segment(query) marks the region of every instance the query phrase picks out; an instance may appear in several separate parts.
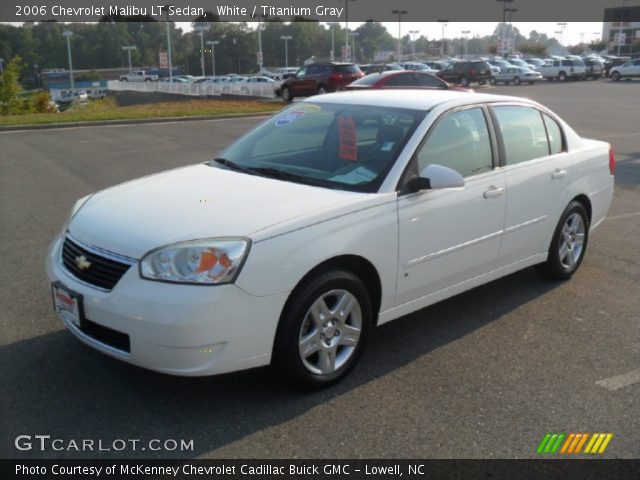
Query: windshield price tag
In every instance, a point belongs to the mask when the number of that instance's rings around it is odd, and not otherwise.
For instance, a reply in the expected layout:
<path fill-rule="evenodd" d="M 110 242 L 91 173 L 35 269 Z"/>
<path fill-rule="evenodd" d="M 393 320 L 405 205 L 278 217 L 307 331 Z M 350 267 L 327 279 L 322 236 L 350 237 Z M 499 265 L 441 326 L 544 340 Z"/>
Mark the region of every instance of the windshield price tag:
<path fill-rule="evenodd" d="M 339 116 L 339 157 L 342 159 L 352 161 L 357 161 L 357 143 L 355 122 L 352 116 Z"/>

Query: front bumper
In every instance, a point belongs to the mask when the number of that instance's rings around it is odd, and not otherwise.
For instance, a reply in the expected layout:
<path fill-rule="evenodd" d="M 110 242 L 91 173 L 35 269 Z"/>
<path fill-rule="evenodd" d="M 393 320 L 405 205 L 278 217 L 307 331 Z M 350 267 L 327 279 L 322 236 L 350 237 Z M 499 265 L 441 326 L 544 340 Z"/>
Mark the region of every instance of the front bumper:
<path fill-rule="evenodd" d="M 116 347 L 94 333 L 96 329 L 81 329 L 64 320 L 68 329 L 84 343 L 108 355 L 141 367 L 169 374 L 188 376 L 214 375 L 269 364 L 279 317 L 289 293 L 260 297 L 251 295 L 235 285 L 207 286 L 181 285 L 151 281 L 140 278 L 137 265 L 131 267 L 111 291 L 100 290 L 80 281 L 70 274 L 61 263 L 60 254 L 62 240 L 59 236 L 51 244 L 46 262 L 47 275 L 52 282 L 58 281 L 84 298 L 84 317 L 92 323 L 128 336 L 129 350 Z"/>

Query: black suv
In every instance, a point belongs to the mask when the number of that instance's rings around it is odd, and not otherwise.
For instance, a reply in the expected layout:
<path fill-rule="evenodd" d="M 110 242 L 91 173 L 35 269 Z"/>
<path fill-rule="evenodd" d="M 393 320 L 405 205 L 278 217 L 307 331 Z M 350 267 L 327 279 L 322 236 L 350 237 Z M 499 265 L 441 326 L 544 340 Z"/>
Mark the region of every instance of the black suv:
<path fill-rule="evenodd" d="M 444 69 L 437 72 L 436 75 L 448 82 L 459 84 L 464 87 L 468 86 L 472 82 L 477 82 L 482 85 L 492 78 L 491 68 L 488 62 L 484 61 L 463 61 L 461 62 L 454 62 L 450 64 Z"/>
<path fill-rule="evenodd" d="M 348 63 L 328 63 L 315 63 L 307 65 L 301 68 L 295 75 L 288 78 L 283 82 L 276 94 L 280 94 L 283 100 L 289 102 L 295 97 L 302 97 L 331 92 L 342 89 L 353 81 L 364 76 L 363 72 L 356 65 Z"/>

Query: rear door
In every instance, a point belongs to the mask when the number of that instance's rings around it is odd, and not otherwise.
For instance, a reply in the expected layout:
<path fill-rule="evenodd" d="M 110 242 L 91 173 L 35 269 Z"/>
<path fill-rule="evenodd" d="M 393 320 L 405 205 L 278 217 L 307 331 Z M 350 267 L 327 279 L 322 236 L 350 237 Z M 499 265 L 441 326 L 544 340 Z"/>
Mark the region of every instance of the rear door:
<path fill-rule="evenodd" d="M 506 177 L 506 210 L 504 230 L 500 252 L 499 266 L 507 265 L 547 251 L 559 214 L 569 201 L 563 195 L 571 179 L 571 161 L 566 149 L 566 143 L 560 126 L 551 116 L 530 105 L 503 104 L 491 106 L 501 153 L 501 161 Z"/>

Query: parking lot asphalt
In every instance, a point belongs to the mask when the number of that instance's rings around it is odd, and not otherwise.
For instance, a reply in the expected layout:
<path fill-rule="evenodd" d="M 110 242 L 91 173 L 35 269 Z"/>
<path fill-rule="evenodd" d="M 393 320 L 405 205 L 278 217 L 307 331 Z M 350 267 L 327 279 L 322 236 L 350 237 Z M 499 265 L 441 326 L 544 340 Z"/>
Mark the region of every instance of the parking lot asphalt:
<path fill-rule="evenodd" d="M 610 432 L 614 435 L 603 457 L 640 458 L 640 383 L 631 383 L 640 366 L 640 139 L 640 82 L 588 82 L 481 88 L 477 90 L 532 97 L 557 112 L 582 135 L 612 142 L 617 156 L 616 192 L 609 217 L 591 238 L 583 265 L 569 283 L 544 283 L 531 268 L 473 290 L 379 328 L 356 370 L 340 385 L 315 393 L 296 393 L 274 381 L 267 368 L 210 378 L 179 378 L 149 372 L 114 360 L 82 345 L 66 331 L 52 310 L 50 289 L 43 269 L 46 251 L 76 199 L 107 186 L 169 168 L 204 161 L 257 122 L 256 118 L 0 133 L 0 159 L 0 376 L 3 386 L 0 398 L 0 457 L 7 458 L 293 458 L 536 458 L 535 449 L 546 432 Z M 66 440 L 101 439 L 109 446 L 114 439 L 193 439 L 193 451 L 153 452 L 148 449 L 132 451 L 16 450 L 13 439 L 19 435 L 48 435 Z M 598 382 L 620 375 L 623 381 Z"/>

